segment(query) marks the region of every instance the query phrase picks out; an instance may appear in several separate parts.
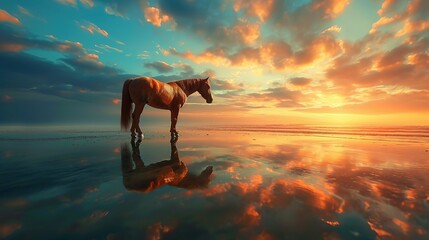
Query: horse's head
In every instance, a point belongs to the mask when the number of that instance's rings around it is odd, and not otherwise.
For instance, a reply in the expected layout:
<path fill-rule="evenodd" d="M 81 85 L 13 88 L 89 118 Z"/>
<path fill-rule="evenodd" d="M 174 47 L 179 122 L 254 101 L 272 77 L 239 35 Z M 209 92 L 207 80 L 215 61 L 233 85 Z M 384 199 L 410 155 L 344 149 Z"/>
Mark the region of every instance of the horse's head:
<path fill-rule="evenodd" d="M 200 79 L 201 81 L 200 88 L 199 86 L 198 91 L 202 97 L 206 100 L 207 103 L 211 103 L 213 102 L 213 98 L 210 90 L 210 86 L 209 77 L 208 77 L 204 79 Z"/>

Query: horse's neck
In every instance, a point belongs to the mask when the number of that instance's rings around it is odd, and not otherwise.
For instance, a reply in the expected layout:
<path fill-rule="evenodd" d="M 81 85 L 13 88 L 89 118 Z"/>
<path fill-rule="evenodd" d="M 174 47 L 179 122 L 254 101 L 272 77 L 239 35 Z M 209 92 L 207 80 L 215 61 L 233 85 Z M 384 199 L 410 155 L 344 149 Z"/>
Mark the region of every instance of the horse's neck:
<path fill-rule="evenodd" d="M 200 83 L 201 82 L 197 79 L 188 79 L 184 80 L 176 81 L 177 85 L 184 91 L 187 96 L 191 95 L 192 94 L 197 91 Z"/>

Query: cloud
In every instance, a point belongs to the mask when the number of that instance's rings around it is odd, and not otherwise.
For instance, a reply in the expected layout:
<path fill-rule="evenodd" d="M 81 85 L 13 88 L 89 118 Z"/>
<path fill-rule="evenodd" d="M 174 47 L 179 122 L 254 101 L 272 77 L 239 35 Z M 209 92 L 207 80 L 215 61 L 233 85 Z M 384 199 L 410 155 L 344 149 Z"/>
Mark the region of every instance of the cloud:
<path fill-rule="evenodd" d="M 54 89 L 58 87 L 69 85 L 73 87 L 77 92 L 81 89 L 86 89 L 92 91 L 100 91 L 119 92 L 121 88 L 122 82 L 121 81 L 133 75 L 127 75 L 121 74 L 121 70 L 106 66 L 98 62 L 97 55 L 87 55 L 83 57 L 70 57 L 61 59 L 65 64 L 60 62 L 54 63 L 32 55 L 24 53 L 16 53 L 0 52 L 0 56 L 1 70 L 5 80 L 0 83 L 1 89 L 33 89 L 33 91 L 38 91 L 42 89 Z M 27 70 L 24 73 L 22 70 L 23 68 Z"/>
<path fill-rule="evenodd" d="M 110 15 L 112 15 L 125 18 L 125 14 L 124 16 L 120 11 L 117 11 L 119 10 L 115 8 L 110 6 L 106 6 L 105 8 L 105 12 Z"/>
<path fill-rule="evenodd" d="M 100 74 L 119 74 L 121 71 L 113 67 L 105 66 L 99 59 L 98 55 L 94 54 L 88 54 L 80 42 L 62 41 L 51 37 L 48 39 L 40 39 L 34 36 L 27 36 L 26 33 L 14 30 L 8 27 L 0 26 L 0 33 L 4 36 L 0 41 L 0 50 L 7 52 L 19 52 L 25 49 L 40 49 L 60 52 L 68 55 L 67 57 L 60 59 L 62 61 L 75 69 L 76 71 L 84 73 L 93 73 L 100 72 Z M 102 45 L 106 49 L 119 51 L 121 50 L 106 45 Z"/>
<path fill-rule="evenodd" d="M 94 0 L 99 3 L 100 3 L 100 5 L 104 6 L 104 9 L 107 14 L 120 17 L 127 19 L 128 19 L 127 14 L 128 11 L 130 11 L 134 9 L 140 9 L 140 6 L 146 4 L 146 1 L 126 0 Z"/>
<path fill-rule="evenodd" d="M 337 56 L 342 50 L 341 46 L 341 42 L 332 37 L 328 35 L 321 36 L 310 41 L 304 49 L 295 53 L 295 61 L 294 61 L 296 65 L 307 65 L 312 63 L 320 59 L 324 59 Z"/>
<path fill-rule="evenodd" d="M 428 20 L 429 18 L 428 14 L 427 16 L 427 12 L 429 9 L 429 2 L 424 0 L 411 0 L 413 1 L 409 1 L 407 8 L 408 12 L 408 15 L 411 16 L 412 20 L 417 20 L 415 21 L 424 20 Z"/>
<path fill-rule="evenodd" d="M 429 113 L 429 104 L 427 104 L 429 101 L 429 91 L 417 91 L 419 92 L 401 93 L 403 94 L 389 95 L 389 96 L 379 100 L 370 101 L 366 101 L 361 103 L 351 104 L 346 104 L 342 106 L 336 107 L 327 107 L 315 108 L 299 109 L 298 111 L 312 112 L 317 113 L 343 113 L 364 114 L 368 114 L 372 115 L 377 114 L 405 113 L 409 113 L 418 112 L 422 113 L 424 112 Z"/>
<path fill-rule="evenodd" d="M 125 43 L 121 41 L 120 41 L 116 40 L 118 41 L 114 41 L 120 45 L 125 45 Z"/>
<path fill-rule="evenodd" d="M 429 29 L 429 21 L 425 20 L 414 21 L 406 20 L 404 25 L 402 29 L 396 33 L 395 37 L 400 37 L 405 35 L 417 32 L 424 32 Z"/>
<path fill-rule="evenodd" d="M 164 73 L 173 71 L 174 67 L 162 61 L 157 61 L 155 62 L 149 63 L 145 63 L 144 66 L 148 68 L 150 68 L 156 70 L 160 73 Z"/>
<path fill-rule="evenodd" d="M 264 107 L 291 108 L 302 107 L 303 105 L 301 104 L 303 95 L 300 91 L 296 91 L 288 89 L 285 85 L 281 85 L 281 86 L 269 88 L 256 93 L 242 94 L 236 97 L 234 101 L 241 102 L 246 102 L 245 106 L 250 107 Z"/>
<path fill-rule="evenodd" d="M 249 23 L 241 21 L 239 21 L 236 25 L 232 27 L 231 32 L 227 33 L 229 35 L 237 35 L 241 42 L 247 45 L 250 44 L 254 43 L 260 36 L 260 28 L 259 24 Z"/>
<path fill-rule="evenodd" d="M 0 33 L 2 37 L 0 40 L 0 51 L 18 52 L 27 49 L 39 49 L 55 51 L 76 55 L 85 55 L 86 53 L 81 43 L 80 42 L 62 41 L 55 39 L 51 38 L 47 39 L 41 39 L 25 32 L 16 30 L 4 25 L 0 25 Z"/>
<path fill-rule="evenodd" d="M 329 32 L 336 32 L 336 33 L 340 32 L 342 28 L 336 25 L 332 26 L 328 28 L 323 31 L 322 30 L 322 34 Z"/>
<path fill-rule="evenodd" d="M 89 23 L 86 25 L 81 25 L 81 28 L 91 33 L 91 34 L 98 33 L 103 36 L 106 37 L 110 36 L 109 35 L 107 31 L 102 29 L 93 23 Z"/>
<path fill-rule="evenodd" d="M 99 61 L 98 59 L 98 55 L 94 54 L 88 54 L 81 57 L 72 57 L 59 59 L 62 61 L 72 67 L 73 67 L 76 72 L 85 73 L 99 73 L 103 74 L 116 75 L 120 72 L 118 69 L 111 67 L 106 66 Z"/>
<path fill-rule="evenodd" d="M 308 78 L 298 77 L 293 78 L 289 79 L 289 81 L 292 85 L 297 86 L 305 86 L 311 83 L 312 80 Z"/>
<path fill-rule="evenodd" d="M 121 88 L 115 84 L 116 80 L 109 83 L 109 79 L 113 80 L 113 76 L 121 76 L 121 70 L 113 67 L 107 66 L 100 62 L 98 55 L 87 53 L 80 42 L 62 41 L 54 37 L 50 37 L 46 39 L 42 39 L 22 31 L 18 31 L 9 27 L 4 25 L 0 25 L 0 33 L 2 37 L 0 40 L 0 44 L 2 68 L 1 72 L 5 77 L 1 84 L 3 88 L 33 89 L 33 91 L 44 91 L 49 94 L 64 92 L 64 86 L 72 86 L 72 90 L 77 93 L 83 89 L 87 89 L 95 91 L 102 89 L 106 90 L 112 87 L 116 91 Z M 34 56 L 20 52 L 25 49 L 36 49 L 47 50 L 62 53 L 65 55 L 58 63 L 53 63 Z M 65 89 L 70 92 L 69 88 Z"/>
<path fill-rule="evenodd" d="M 395 47 L 391 50 L 386 52 L 379 52 L 359 58 L 347 48 L 344 56 L 337 59 L 332 68 L 328 69 L 326 75 L 327 79 L 333 81 L 339 87 L 347 87 L 351 88 L 366 87 L 382 85 L 392 85 L 408 87 L 418 89 L 426 89 L 429 87 L 428 74 L 426 66 L 426 52 L 429 47 L 429 38 L 423 38 L 412 43 L 404 43 Z M 346 58 L 353 59 L 353 62 L 348 62 Z"/>
<path fill-rule="evenodd" d="M 239 0 L 235 0 L 233 7 L 234 11 L 236 11 L 245 10 L 248 17 L 249 16 L 253 16 L 258 17 L 260 21 L 265 21 L 270 17 L 270 13 L 272 12 L 275 0 L 257 0 L 251 1 Z"/>
<path fill-rule="evenodd" d="M 120 53 L 121 53 L 124 51 L 118 48 L 116 48 L 106 44 L 95 44 L 95 47 L 105 50 L 107 52 L 114 51 Z"/>
<path fill-rule="evenodd" d="M 18 9 L 20 13 L 28 17 L 32 17 L 33 16 L 31 12 L 25 8 L 19 5 L 18 4 Z"/>
<path fill-rule="evenodd" d="M 210 81 L 211 85 L 211 89 L 215 91 L 218 90 L 223 90 L 221 91 L 228 90 L 243 90 L 244 86 L 244 84 L 242 83 L 238 84 L 232 81 L 222 80 L 215 78 L 211 78 Z"/>
<path fill-rule="evenodd" d="M 93 0 L 78 0 L 84 5 L 86 6 L 84 7 L 90 7 L 90 8 L 94 7 L 94 3 Z"/>
<path fill-rule="evenodd" d="M 314 12 L 319 12 L 319 11 L 323 13 L 323 18 L 329 19 L 333 19 L 343 12 L 346 7 L 350 2 L 350 0 L 315 0 L 317 1 L 312 1 L 311 7 L 311 11 Z"/>
<path fill-rule="evenodd" d="M 401 37 L 405 35 L 413 34 L 417 32 L 423 32 L 429 29 L 429 18 L 426 13 L 429 9 L 429 5 L 427 1 L 418 0 L 406 1 L 408 2 L 393 0 L 385 0 L 382 5 L 378 13 L 380 15 L 380 19 L 374 23 L 369 33 L 373 33 L 377 31 L 382 27 L 385 27 L 389 25 L 402 25 L 402 28 L 396 33 L 395 37 Z"/>
<path fill-rule="evenodd" d="M 0 9 L 0 22 L 6 22 L 11 23 L 15 25 L 22 25 L 22 24 L 19 19 L 12 15 L 7 12 L 7 11 Z"/>
<path fill-rule="evenodd" d="M 196 63 L 204 63 L 208 62 L 212 63 L 216 65 L 227 65 L 229 64 L 229 60 L 226 55 L 225 51 L 221 48 L 219 47 L 217 48 L 210 48 L 198 54 L 195 54 L 188 50 L 184 52 L 178 52 L 175 48 L 171 48 L 169 52 L 173 55 L 182 57 L 183 58 L 189 59 Z"/>
<path fill-rule="evenodd" d="M 381 6 L 381 7 L 378 12 L 379 15 L 381 16 L 391 14 L 392 12 L 396 12 L 398 10 L 397 8 L 400 4 L 399 5 L 400 1 L 398 0 L 384 0 L 384 1 Z"/>
<path fill-rule="evenodd" d="M 182 63 L 172 65 L 176 68 L 181 69 L 180 75 L 186 78 L 190 78 L 195 75 L 195 71 L 194 70 L 190 65 Z"/>
<path fill-rule="evenodd" d="M 334 0 L 314 0 L 303 4 L 295 8 L 291 8 L 294 4 L 290 1 L 276 1 L 272 12 L 271 23 L 281 31 L 286 30 L 291 33 L 293 38 L 299 41 L 299 43 L 308 41 L 312 38 L 316 37 L 322 30 L 326 28 L 329 23 L 343 12 L 350 2 L 349 0 L 342 0 L 338 1 Z"/>
<path fill-rule="evenodd" d="M 53 62 L 25 53 L 14 53 L 0 52 L 0 70 L 2 74 L 2 81 L 0 81 L 0 96 L 8 95 L 12 97 L 11 101 L 0 104 L 1 112 L 5 113 L 0 122 L 4 123 L 25 124 L 70 123 L 75 124 L 96 122 L 101 123 L 112 123 L 118 119 L 118 106 L 112 103 L 112 99 L 120 99 L 123 80 L 136 76 L 127 74 L 122 74 L 120 70 L 98 64 L 95 56 L 88 56 L 84 59 L 65 58 L 58 62 Z M 16 109 L 26 109 L 26 111 L 16 111 Z"/>
<path fill-rule="evenodd" d="M 162 24 L 165 23 L 172 21 L 174 21 L 172 18 L 167 15 L 161 13 L 159 9 L 154 7 L 147 7 L 144 9 L 144 13 L 146 20 L 146 21 L 151 23 L 155 26 L 157 27 L 161 27 Z"/>
<path fill-rule="evenodd" d="M 209 63 L 220 66 L 230 65 L 229 66 L 245 67 L 262 65 L 278 71 L 283 71 L 289 68 L 306 66 L 318 61 L 324 61 L 332 59 L 342 53 L 342 42 L 329 35 L 320 35 L 307 43 L 304 48 L 294 52 L 292 47 L 287 42 L 280 40 L 275 40 L 263 43 L 256 47 L 244 47 L 231 54 L 228 54 L 228 49 L 217 47 L 209 48 L 200 53 L 196 54 L 189 51 L 183 52 L 179 52 L 174 49 L 169 50 L 174 55 L 189 59 L 197 63 Z"/>
<path fill-rule="evenodd" d="M 138 54 L 137 55 L 138 58 L 142 59 L 146 59 L 150 57 L 150 55 L 148 51 L 143 51 L 142 53 Z"/>
<path fill-rule="evenodd" d="M 238 21 L 236 17 L 228 14 L 224 10 L 225 6 L 223 2 L 217 1 L 202 0 L 197 2 L 187 1 L 177 1 L 159 0 L 159 8 L 163 15 L 165 14 L 174 19 L 177 29 L 191 32 L 200 37 L 215 47 L 221 46 L 228 47 L 244 44 L 248 44 L 254 42 L 259 36 L 259 25 L 250 22 L 246 23 L 242 21 Z M 216 12 L 219 14 L 212 14 Z"/>
<path fill-rule="evenodd" d="M 65 5 L 77 6 L 77 4 L 76 0 L 55 0 L 58 2 Z"/>
<path fill-rule="evenodd" d="M 370 31 L 368 32 L 371 33 L 371 34 L 377 32 L 379 28 L 385 26 L 389 24 L 395 23 L 399 18 L 401 16 L 397 15 L 394 17 L 389 17 L 383 16 L 376 22 L 372 24 L 372 27 Z"/>

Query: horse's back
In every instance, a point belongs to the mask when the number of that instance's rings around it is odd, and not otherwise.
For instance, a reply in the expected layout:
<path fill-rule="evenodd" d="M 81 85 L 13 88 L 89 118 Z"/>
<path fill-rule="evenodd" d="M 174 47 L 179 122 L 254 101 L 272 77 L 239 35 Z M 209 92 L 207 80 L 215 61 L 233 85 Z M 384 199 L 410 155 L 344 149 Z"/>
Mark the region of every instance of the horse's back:
<path fill-rule="evenodd" d="M 154 88 L 156 89 L 161 88 L 164 83 L 161 82 L 153 78 L 145 76 L 143 76 L 139 77 L 130 79 L 133 81 L 129 84 L 131 85 L 130 88 Z"/>
<path fill-rule="evenodd" d="M 172 102 L 176 94 L 174 87 L 169 84 L 162 82 L 150 77 L 144 76 L 132 79 L 129 87 L 130 93 L 134 103 L 135 102 L 141 101 L 148 104 L 153 107 L 158 108 L 165 109 L 169 109 Z"/>

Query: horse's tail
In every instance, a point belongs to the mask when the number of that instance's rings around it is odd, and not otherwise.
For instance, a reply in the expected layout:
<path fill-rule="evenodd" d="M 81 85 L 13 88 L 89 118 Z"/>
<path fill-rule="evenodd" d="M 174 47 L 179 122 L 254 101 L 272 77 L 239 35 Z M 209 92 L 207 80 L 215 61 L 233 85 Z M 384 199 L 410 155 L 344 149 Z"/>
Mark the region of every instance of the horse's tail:
<path fill-rule="evenodd" d="M 127 131 L 130 124 L 131 110 L 131 105 L 132 101 L 129 92 L 129 85 L 132 80 L 130 79 L 129 79 L 124 82 L 122 92 L 121 111 L 121 129 Z"/>

